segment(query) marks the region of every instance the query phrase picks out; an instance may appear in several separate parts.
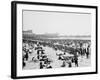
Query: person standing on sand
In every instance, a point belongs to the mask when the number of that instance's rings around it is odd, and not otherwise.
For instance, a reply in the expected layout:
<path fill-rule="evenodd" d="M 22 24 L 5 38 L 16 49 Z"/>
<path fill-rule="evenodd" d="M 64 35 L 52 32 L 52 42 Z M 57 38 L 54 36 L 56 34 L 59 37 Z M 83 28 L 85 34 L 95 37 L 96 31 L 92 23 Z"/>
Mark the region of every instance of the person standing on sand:
<path fill-rule="evenodd" d="M 76 50 L 74 53 L 74 56 L 75 66 L 78 67 L 78 55 Z"/>

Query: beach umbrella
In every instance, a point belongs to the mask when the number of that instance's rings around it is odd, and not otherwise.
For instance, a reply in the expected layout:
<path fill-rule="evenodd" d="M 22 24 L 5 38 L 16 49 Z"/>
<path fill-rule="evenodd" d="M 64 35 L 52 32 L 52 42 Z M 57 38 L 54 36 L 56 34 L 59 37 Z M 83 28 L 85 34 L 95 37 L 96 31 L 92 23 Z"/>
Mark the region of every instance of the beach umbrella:
<path fill-rule="evenodd" d="M 73 56 L 75 55 L 71 54 L 70 54 L 66 52 L 64 56 L 74 57 Z"/>

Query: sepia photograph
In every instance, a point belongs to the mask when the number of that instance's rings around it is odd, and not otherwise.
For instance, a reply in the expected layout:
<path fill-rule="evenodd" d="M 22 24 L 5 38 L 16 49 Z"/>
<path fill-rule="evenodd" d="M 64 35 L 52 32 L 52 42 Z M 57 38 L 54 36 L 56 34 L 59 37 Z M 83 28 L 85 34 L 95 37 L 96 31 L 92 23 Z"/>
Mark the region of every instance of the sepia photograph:
<path fill-rule="evenodd" d="M 12 58 L 12 64 L 12 68 L 11 72 L 12 78 L 16 79 L 21 78 L 28 78 L 43 77 L 62 76 L 75 75 L 92 74 L 96 74 L 97 72 L 97 6 L 80 5 L 60 4 L 48 3 L 28 2 L 21 2 L 13 1 L 12 4 Z"/>

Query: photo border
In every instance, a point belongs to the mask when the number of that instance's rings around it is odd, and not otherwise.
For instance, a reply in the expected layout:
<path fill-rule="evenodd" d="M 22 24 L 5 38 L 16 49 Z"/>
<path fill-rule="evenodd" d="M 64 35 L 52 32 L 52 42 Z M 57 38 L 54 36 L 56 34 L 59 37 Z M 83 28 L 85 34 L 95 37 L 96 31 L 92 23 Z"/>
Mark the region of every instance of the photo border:
<path fill-rule="evenodd" d="M 28 78 L 32 78 L 47 77 L 62 76 L 66 76 L 70 75 L 70 76 L 74 75 L 78 75 L 93 74 L 97 74 L 98 72 L 98 44 L 97 46 L 98 42 L 98 7 L 96 6 L 82 5 L 78 5 L 68 4 L 64 4 L 50 3 L 35 2 L 31 2 L 19 1 L 12 1 L 11 4 L 11 78 L 16 79 Z M 19 76 L 21 77 L 17 76 L 17 4 L 26 4 L 30 5 L 28 4 L 34 5 L 38 5 L 53 6 L 68 7 L 72 7 L 87 8 L 92 8 L 96 10 L 96 34 L 95 32 L 96 37 L 95 35 L 96 43 L 95 42 L 96 46 L 95 44 L 96 51 L 96 66 L 95 64 L 96 67 L 95 72 L 90 72 L 76 73 L 71 73 L 65 74 L 67 73 L 61 74 L 55 74 L 45 75 L 41 75 L 33 76 L 35 75 L 31 76 Z"/>

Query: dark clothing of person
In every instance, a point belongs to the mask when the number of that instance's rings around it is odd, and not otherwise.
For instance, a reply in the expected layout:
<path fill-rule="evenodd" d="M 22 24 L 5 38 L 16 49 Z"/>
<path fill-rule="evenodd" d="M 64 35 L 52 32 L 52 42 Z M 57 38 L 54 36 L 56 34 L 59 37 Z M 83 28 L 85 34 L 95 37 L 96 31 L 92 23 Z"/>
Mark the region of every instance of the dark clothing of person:
<path fill-rule="evenodd" d="M 26 60 L 28 60 L 28 54 L 27 52 L 25 56 Z"/>
<path fill-rule="evenodd" d="M 79 67 L 78 66 L 78 57 L 76 53 L 74 55 L 75 66 Z"/>
<path fill-rule="evenodd" d="M 86 56 L 88 60 L 89 57 L 89 52 L 86 52 Z"/>
<path fill-rule="evenodd" d="M 71 62 L 67 63 L 70 65 L 67 67 L 72 67 L 72 66 Z"/>
<path fill-rule="evenodd" d="M 87 48 L 86 57 L 89 58 L 89 48 Z"/>
<path fill-rule="evenodd" d="M 72 58 L 71 62 L 72 60 L 72 64 L 74 62 L 74 58 Z"/>
<path fill-rule="evenodd" d="M 26 64 L 23 60 L 23 68 L 24 66 L 25 68 Z"/>
<path fill-rule="evenodd" d="M 43 69 L 43 65 L 41 61 L 40 64 L 40 69 Z"/>
<path fill-rule="evenodd" d="M 39 55 L 37 55 L 37 59 L 39 59 Z"/>
<path fill-rule="evenodd" d="M 79 67 L 78 66 L 78 58 L 76 56 L 74 59 L 75 62 L 75 66 Z"/>

